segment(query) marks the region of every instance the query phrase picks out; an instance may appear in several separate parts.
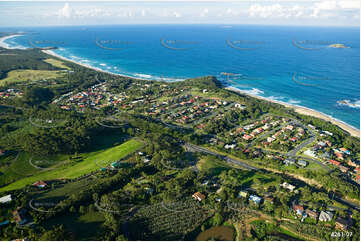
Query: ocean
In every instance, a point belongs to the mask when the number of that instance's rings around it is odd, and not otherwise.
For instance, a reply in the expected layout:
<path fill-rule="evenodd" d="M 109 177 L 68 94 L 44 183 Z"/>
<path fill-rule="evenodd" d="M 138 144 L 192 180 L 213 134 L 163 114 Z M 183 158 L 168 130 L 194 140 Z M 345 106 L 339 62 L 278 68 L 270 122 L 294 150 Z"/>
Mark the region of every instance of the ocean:
<path fill-rule="evenodd" d="M 359 129 L 360 125 L 360 29 L 355 27 L 303 27 L 236 25 L 119 25 L 115 26 L 30 27 L 18 28 L 2 28 L 2 31 L 24 31 L 25 35 L 9 39 L 5 41 L 10 47 L 24 48 L 58 46 L 54 52 L 66 58 L 111 72 L 139 78 L 169 81 L 177 81 L 189 78 L 210 75 L 215 76 L 226 85 L 234 87 L 252 94 L 313 109 L 331 116 Z M 341 43 L 347 48 L 333 48 L 329 45 Z"/>

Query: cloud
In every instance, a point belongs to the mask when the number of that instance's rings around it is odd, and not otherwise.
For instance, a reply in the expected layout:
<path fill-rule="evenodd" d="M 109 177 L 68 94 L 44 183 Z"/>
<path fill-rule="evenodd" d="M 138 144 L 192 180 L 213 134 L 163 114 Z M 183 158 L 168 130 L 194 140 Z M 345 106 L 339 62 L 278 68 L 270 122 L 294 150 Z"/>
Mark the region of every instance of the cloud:
<path fill-rule="evenodd" d="M 59 10 L 57 15 L 62 18 L 64 18 L 68 19 L 72 17 L 73 11 L 70 7 L 68 3 L 65 3 L 63 8 Z"/>
<path fill-rule="evenodd" d="M 206 17 L 207 16 L 209 12 L 208 8 L 207 8 L 203 9 L 204 10 L 200 13 L 200 17 Z"/>
<path fill-rule="evenodd" d="M 285 7 L 277 3 L 278 4 L 268 5 L 254 4 L 249 7 L 248 12 L 249 16 L 253 17 L 268 18 L 288 18 L 293 17 L 297 18 L 303 16 L 304 16 L 304 10 L 305 8 L 298 5 L 291 6 L 289 7 Z"/>
<path fill-rule="evenodd" d="M 360 8 L 360 1 L 346 0 L 344 1 L 324 1 L 315 3 L 312 7 L 313 11 L 313 12 L 310 17 L 326 17 L 335 16 L 335 14 L 330 13 L 344 10 L 359 10 Z"/>
<path fill-rule="evenodd" d="M 174 11 L 173 14 L 174 17 L 178 18 L 183 17 L 181 16 L 183 15 L 178 12 Z"/>
<path fill-rule="evenodd" d="M 360 1 L 356 0 L 357 1 L 349 1 L 351 0 L 347 1 L 348 0 L 344 1 L 339 1 L 338 4 L 341 8 L 346 9 L 360 9 Z"/>

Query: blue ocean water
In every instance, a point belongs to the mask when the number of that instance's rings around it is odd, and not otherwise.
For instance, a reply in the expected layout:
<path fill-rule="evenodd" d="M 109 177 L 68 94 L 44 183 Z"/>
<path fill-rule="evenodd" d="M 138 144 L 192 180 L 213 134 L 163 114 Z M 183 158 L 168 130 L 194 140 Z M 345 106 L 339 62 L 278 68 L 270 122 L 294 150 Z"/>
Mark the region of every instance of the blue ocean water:
<path fill-rule="evenodd" d="M 181 80 L 187 78 L 208 75 L 214 75 L 226 84 L 257 95 L 314 109 L 359 128 L 360 120 L 360 29 L 348 27 L 304 27 L 225 25 L 125 25 L 121 26 L 79 26 L 65 27 L 3 28 L 2 31 L 25 31 L 26 35 L 6 40 L 11 47 L 54 46 L 60 47 L 55 52 L 61 56 L 111 72 L 148 79 L 161 79 L 167 81 Z M 330 48 L 329 44 L 341 43 L 350 48 Z M 339 100 L 348 100 L 346 104 L 338 104 Z M 234 75 L 224 75 L 230 72 Z"/>

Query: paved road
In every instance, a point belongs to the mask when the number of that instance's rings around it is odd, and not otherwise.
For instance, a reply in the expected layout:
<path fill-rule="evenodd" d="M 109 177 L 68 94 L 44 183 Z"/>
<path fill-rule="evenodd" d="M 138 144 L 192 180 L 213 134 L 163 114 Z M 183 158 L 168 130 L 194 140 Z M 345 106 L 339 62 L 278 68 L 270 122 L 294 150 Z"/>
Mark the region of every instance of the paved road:
<path fill-rule="evenodd" d="M 233 159 L 229 157 L 221 155 L 218 153 L 207 149 L 199 146 L 187 143 L 184 145 L 187 149 L 187 150 L 199 152 L 208 154 L 213 155 L 227 162 L 228 163 L 232 163 L 240 166 L 246 169 L 251 170 L 259 170 L 259 169 L 253 166 L 247 164 L 238 160 Z"/>
<path fill-rule="evenodd" d="M 184 146 L 190 151 L 200 152 L 208 154 L 213 155 L 226 161 L 226 162 L 235 164 L 241 166 L 246 169 L 251 170 L 259 171 L 262 170 L 258 168 L 228 157 L 223 155 L 221 155 L 218 153 L 199 146 L 187 143 Z M 346 200 L 330 194 L 328 194 L 330 199 L 334 200 L 351 208 L 360 211 L 360 207 L 359 204 L 355 204 L 350 202 Z"/>

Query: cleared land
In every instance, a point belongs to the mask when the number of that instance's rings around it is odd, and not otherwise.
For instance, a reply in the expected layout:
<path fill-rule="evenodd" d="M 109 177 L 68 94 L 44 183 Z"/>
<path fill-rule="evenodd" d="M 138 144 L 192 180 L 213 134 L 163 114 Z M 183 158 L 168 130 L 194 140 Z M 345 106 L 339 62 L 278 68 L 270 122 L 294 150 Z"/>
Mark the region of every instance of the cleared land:
<path fill-rule="evenodd" d="M 218 227 L 213 227 L 200 233 L 197 237 L 197 241 L 217 240 L 230 241 L 232 241 L 234 237 L 234 230 L 232 227 L 226 226 L 216 226 Z"/>
<path fill-rule="evenodd" d="M 41 172 L 33 176 L 27 177 L 19 180 L 7 186 L 0 188 L 0 192 L 12 190 L 19 189 L 25 186 L 33 183 L 39 180 L 49 180 L 63 178 L 75 178 L 85 174 L 87 174 L 100 168 L 97 164 L 101 163 L 103 165 L 107 164 L 108 165 L 112 162 L 123 158 L 135 151 L 143 146 L 143 142 L 138 140 L 132 139 L 114 147 L 108 149 L 84 154 L 80 155 L 83 159 L 78 162 L 74 162 L 58 167 L 57 169 Z"/>
<path fill-rule="evenodd" d="M 28 82 L 37 81 L 45 79 L 55 79 L 59 77 L 63 76 L 64 72 L 59 71 L 39 70 L 24 70 L 18 69 L 20 70 L 14 70 L 7 73 L 7 77 L 1 80 L 0 81 L 0 86 L 5 86 L 3 85 L 13 83 L 20 82 Z"/>
<path fill-rule="evenodd" d="M 71 68 L 65 65 L 62 61 L 50 58 L 46 59 L 45 58 L 44 62 L 48 63 L 56 67 L 64 69 L 71 70 Z"/>

